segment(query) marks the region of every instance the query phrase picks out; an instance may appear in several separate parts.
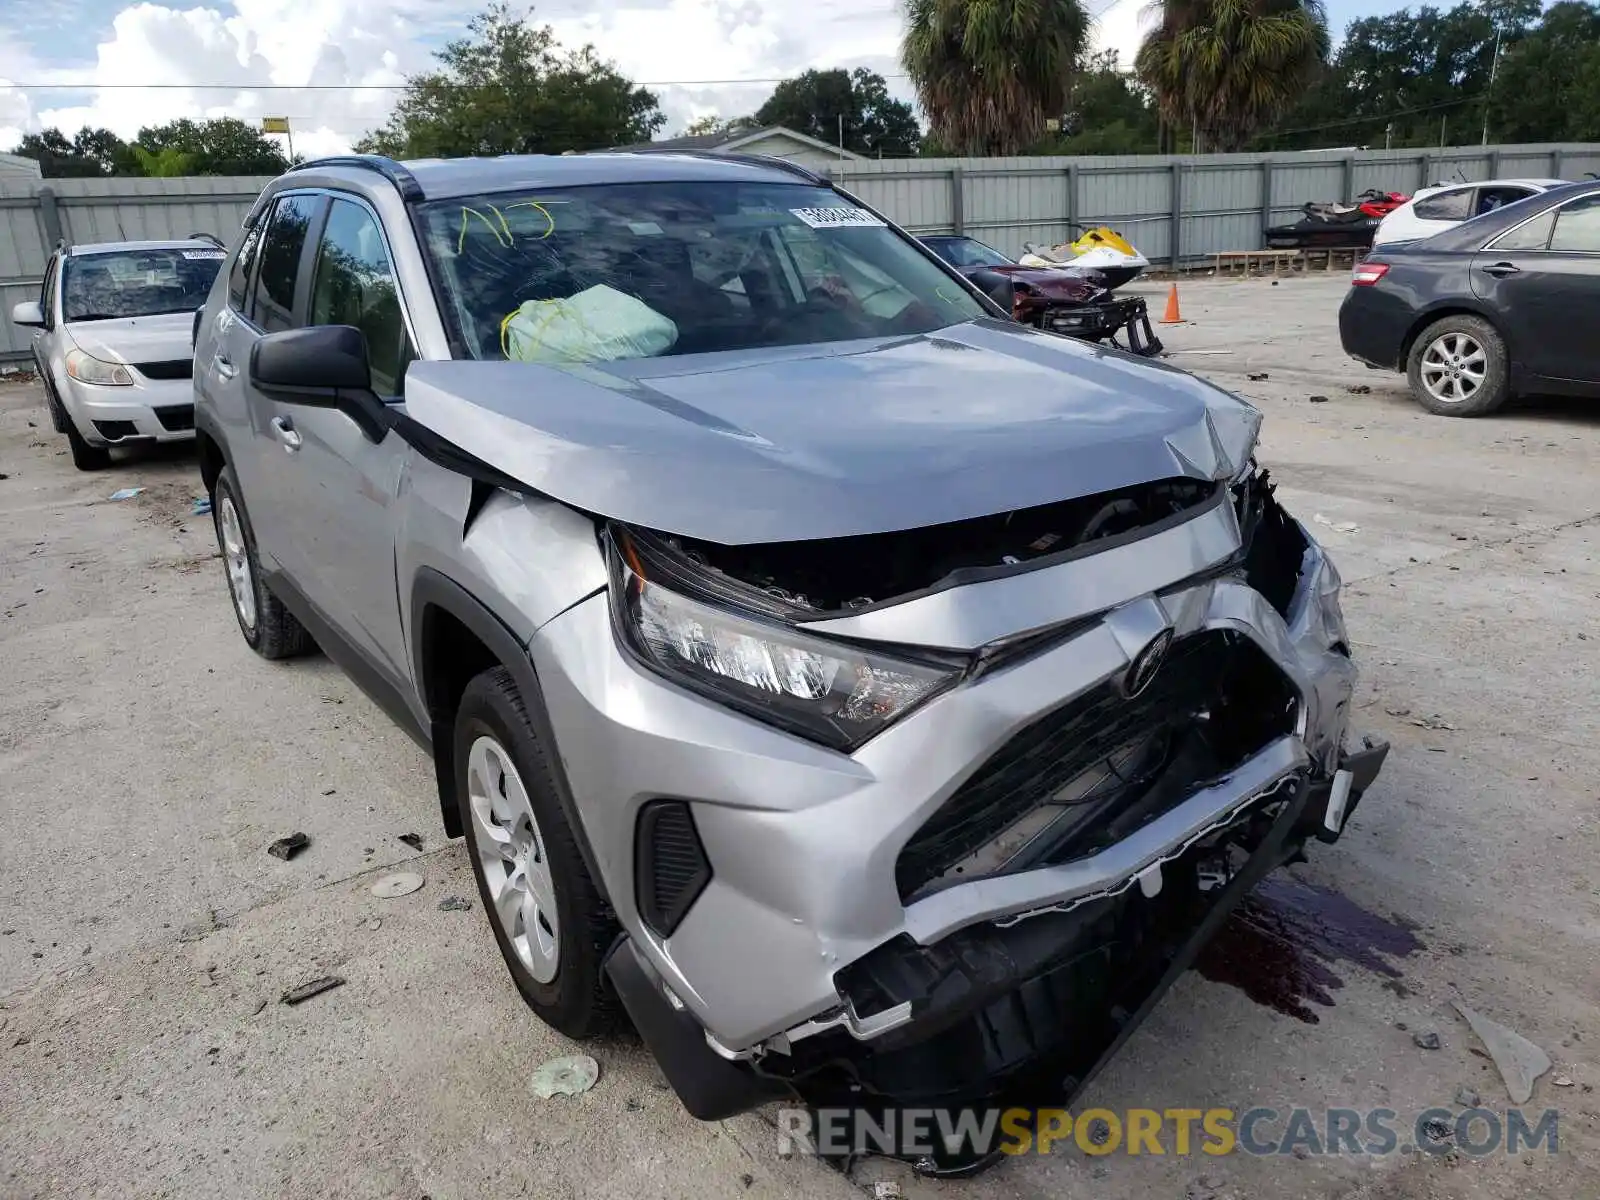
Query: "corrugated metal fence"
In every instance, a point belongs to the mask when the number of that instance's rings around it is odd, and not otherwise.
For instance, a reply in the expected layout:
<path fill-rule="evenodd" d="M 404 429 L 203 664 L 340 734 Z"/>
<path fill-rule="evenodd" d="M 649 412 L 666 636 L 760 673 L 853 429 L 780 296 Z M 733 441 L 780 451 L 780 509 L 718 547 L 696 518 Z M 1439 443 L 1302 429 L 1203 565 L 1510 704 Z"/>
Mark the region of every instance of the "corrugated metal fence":
<path fill-rule="evenodd" d="M 213 233 L 226 242 L 233 240 L 251 203 L 270 179 L 259 177 L 189 177 L 157 179 L 134 178 L 29 180 L 0 178 L 0 361 L 29 358 L 30 331 L 10 324 L 12 305 L 39 297 L 43 273 L 51 250 L 61 238 L 71 243 L 180 238 L 195 232 Z"/>
<path fill-rule="evenodd" d="M 966 232 L 1013 254 L 1027 241 L 1049 244 L 1066 239 L 1070 224 L 1110 224 L 1122 230 L 1154 263 L 1183 265 L 1203 261 L 1216 251 L 1258 248 L 1264 226 L 1292 220 L 1305 201 L 1349 198 L 1368 188 L 1409 193 L 1429 183 L 1512 177 L 1582 178 L 1587 171 L 1600 172 L 1600 144 L 1547 144 L 1395 151 L 1328 151 L 1188 157 L 1146 156 L 920 159 L 847 162 L 833 168 L 834 179 L 914 233 Z M 28 332 L 9 324 L 11 305 L 36 297 L 50 249 L 60 237 L 72 242 L 181 237 L 200 230 L 231 241 L 266 178 L 198 177 L 166 179 L 0 180 L 0 360 L 27 358 Z"/>
<path fill-rule="evenodd" d="M 1025 241 L 1048 245 L 1067 239 L 1070 224 L 1115 226 L 1155 263 L 1178 266 L 1203 261 L 1218 251 L 1257 249 L 1266 226 L 1293 221 L 1306 201 L 1347 199 L 1369 188 L 1409 193 L 1433 183 L 1516 177 L 1582 179 L 1587 171 L 1600 172 L 1600 144 L 1539 144 L 1395 151 L 1328 151 L 1188 157 L 1143 156 L 914 159 L 840 163 L 831 169 L 832 179 L 916 234 L 962 232 L 1015 255 Z"/>

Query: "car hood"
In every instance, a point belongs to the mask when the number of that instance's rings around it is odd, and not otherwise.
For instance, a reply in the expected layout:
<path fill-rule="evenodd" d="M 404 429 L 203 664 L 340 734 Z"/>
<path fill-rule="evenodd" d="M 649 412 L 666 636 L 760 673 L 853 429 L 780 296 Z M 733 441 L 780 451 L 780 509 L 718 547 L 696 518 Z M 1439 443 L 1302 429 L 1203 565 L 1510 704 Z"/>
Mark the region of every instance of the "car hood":
<path fill-rule="evenodd" d="M 191 339 L 194 326 L 193 311 L 176 313 L 67 323 L 65 328 L 73 343 L 92 356 L 110 362 L 137 363 L 191 358 L 193 351 Z"/>
<path fill-rule="evenodd" d="M 1171 477 L 1229 478 L 1248 460 L 1260 421 L 1257 411 L 1208 383 L 1164 365 L 998 321 L 980 320 L 921 336 L 641 360 L 562 368 L 497 361 L 418 361 L 409 365 L 405 388 L 407 414 L 459 448 L 537 491 L 588 512 L 669 533 L 730 545 L 881 533 L 974 518 Z"/>

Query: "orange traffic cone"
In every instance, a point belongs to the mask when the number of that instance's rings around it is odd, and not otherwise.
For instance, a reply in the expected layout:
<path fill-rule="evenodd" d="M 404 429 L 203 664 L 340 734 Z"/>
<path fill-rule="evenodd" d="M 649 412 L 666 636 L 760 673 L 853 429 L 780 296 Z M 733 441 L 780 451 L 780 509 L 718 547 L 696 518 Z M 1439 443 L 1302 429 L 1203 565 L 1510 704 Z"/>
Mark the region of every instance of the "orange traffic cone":
<path fill-rule="evenodd" d="M 1164 324 L 1172 324 L 1183 323 L 1180 313 L 1179 299 L 1176 283 L 1173 283 L 1170 289 L 1165 312 L 1160 322 Z"/>

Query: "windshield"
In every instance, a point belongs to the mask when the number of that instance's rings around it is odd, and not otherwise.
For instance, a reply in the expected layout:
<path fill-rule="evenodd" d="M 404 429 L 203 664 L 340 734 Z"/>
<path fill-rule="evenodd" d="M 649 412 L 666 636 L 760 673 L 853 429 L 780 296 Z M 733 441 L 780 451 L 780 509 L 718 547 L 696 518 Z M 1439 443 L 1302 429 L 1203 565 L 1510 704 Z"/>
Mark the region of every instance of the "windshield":
<path fill-rule="evenodd" d="M 994 248 L 970 238 L 948 238 L 929 242 L 930 246 L 945 260 L 958 267 L 1014 265 L 1012 260 Z"/>
<path fill-rule="evenodd" d="M 978 301 L 899 234 L 829 189 L 803 185 L 696 182 L 601 185 L 466 197 L 422 206 L 423 237 L 442 293 L 441 304 L 473 357 L 562 363 L 589 362 L 924 333 L 988 314 Z"/>
<path fill-rule="evenodd" d="M 64 269 L 62 301 L 65 321 L 73 322 L 191 312 L 203 305 L 226 254 L 222 249 L 177 248 L 114 252 L 67 256 Z"/>

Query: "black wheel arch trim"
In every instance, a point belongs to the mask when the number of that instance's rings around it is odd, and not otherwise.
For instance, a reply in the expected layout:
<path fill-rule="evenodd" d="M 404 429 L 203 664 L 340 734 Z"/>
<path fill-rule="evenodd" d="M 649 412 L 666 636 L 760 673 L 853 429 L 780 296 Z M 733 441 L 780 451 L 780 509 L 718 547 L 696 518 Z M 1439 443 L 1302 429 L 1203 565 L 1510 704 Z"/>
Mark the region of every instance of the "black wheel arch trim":
<path fill-rule="evenodd" d="M 418 695 L 427 697 L 427 646 L 430 626 L 424 618 L 430 608 L 449 614 L 475 635 L 513 676 L 534 727 L 534 733 L 550 750 L 547 759 L 560 807 L 583 857 L 584 864 L 600 896 L 609 905 L 608 890 L 570 788 L 535 668 L 525 645 L 500 618 L 462 586 L 434 568 L 420 568 L 412 582 L 410 643 Z M 463 836 L 456 795 L 454 752 L 454 713 L 438 713 L 429 708 L 430 733 L 443 822 L 449 837 Z"/>

